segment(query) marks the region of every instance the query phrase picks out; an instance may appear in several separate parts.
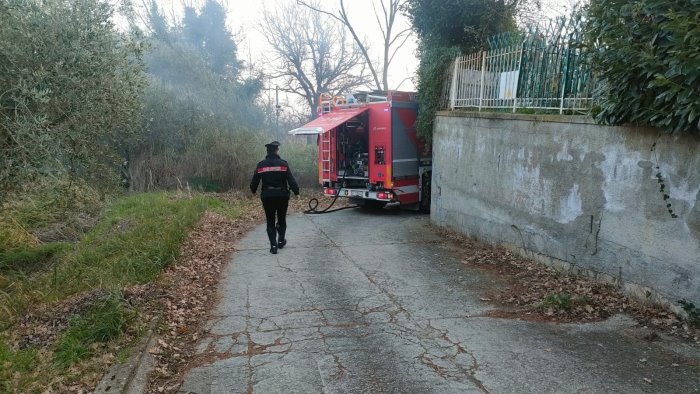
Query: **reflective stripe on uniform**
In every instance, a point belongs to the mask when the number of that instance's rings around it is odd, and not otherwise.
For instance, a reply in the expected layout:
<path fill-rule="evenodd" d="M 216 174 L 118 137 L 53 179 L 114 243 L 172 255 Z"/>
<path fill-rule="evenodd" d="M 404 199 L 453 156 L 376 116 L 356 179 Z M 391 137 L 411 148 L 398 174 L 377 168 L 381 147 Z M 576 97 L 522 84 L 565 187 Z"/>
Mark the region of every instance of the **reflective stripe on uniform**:
<path fill-rule="evenodd" d="M 288 171 L 288 167 L 284 166 L 275 166 L 273 167 L 263 167 L 257 168 L 257 173 L 284 171 Z"/>

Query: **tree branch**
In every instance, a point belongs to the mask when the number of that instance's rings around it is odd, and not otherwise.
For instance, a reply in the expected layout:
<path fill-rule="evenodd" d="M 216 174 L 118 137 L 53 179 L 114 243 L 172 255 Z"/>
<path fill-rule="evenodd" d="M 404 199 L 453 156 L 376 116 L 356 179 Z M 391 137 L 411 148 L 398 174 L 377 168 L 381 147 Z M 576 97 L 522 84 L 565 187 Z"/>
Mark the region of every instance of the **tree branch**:
<path fill-rule="evenodd" d="M 395 48 L 389 59 L 389 63 L 390 63 L 394 60 L 393 59 L 397 53 L 406 43 L 411 36 L 410 33 L 409 35 L 405 35 L 404 40 L 398 45 Z"/>
<path fill-rule="evenodd" d="M 382 33 L 382 37 L 386 40 L 387 35 L 380 19 L 376 8 L 375 3 L 373 3 L 373 9 L 376 21 Z M 384 9 L 383 3 L 382 1 L 382 6 Z M 386 10 L 383 11 L 386 13 Z"/>

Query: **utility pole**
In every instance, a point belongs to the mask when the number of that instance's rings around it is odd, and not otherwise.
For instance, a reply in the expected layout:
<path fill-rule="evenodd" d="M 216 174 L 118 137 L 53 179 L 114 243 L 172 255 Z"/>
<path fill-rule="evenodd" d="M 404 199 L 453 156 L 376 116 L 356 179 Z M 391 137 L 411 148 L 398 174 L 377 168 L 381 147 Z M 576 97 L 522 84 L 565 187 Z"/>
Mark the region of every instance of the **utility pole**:
<path fill-rule="evenodd" d="M 279 104 L 279 93 L 278 86 L 276 86 L 276 107 L 275 105 L 276 113 L 276 135 L 279 139 L 280 132 L 279 134 L 279 118 L 280 108 L 281 108 Z"/>

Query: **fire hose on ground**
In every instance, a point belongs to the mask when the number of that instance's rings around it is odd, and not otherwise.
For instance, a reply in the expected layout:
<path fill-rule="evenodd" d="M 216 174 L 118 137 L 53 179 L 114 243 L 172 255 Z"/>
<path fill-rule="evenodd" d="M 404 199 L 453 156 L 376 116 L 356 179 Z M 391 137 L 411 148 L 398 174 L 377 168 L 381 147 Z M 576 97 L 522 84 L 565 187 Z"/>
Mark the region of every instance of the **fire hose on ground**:
<path fill-rule="evenodd" d="M 318 198 L 313 198 L 309 200 L 308 205 L 309 209 L 303 213 L 307 214 L 321 214 L 337 212 L 342 210 L 358 208 L 361 206 L 357 205 L 331 209 L 340 195 L 345 179 L 347 172 L 346 168 L 340 183 L 340 187 L 337 189 L 333 189 L 335 190 L 334 197 L 329 206 L 322 210 L 317 210 L 319 203 Z"/>

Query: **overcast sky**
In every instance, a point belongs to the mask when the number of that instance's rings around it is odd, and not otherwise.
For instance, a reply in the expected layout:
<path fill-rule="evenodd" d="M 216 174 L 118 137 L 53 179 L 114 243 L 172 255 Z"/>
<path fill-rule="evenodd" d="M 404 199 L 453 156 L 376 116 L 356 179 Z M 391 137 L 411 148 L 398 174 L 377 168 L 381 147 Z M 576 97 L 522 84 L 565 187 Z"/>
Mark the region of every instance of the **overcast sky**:
<path fill-rule="evenodd" d="M 272 10 L 286 3 L 296 4 L 296 0 L 222 0 L 228 11 L 228 26 L 235 36 L 239 46 L 238 57 L 257 66 L 264 66 L 264 61 L 270 50 L 265 38 L 259 31 L 258 27 L 261 22 L 263 13 L 266 8 Z M 347 0 L 346 6 L 350 19 L 359 36 L 366 37 L 370 45 L 370 55 L 378 61 L 374 64 L 381 64 L 381 59 L 383 52 L 382 36 L 372 10 L 373 0 Z M 416 90 L 413 81 L 418 64 L 415 53 L 416 49 L 416 39 L 412 36 L 400 50 L 392 62 L 389 72 L 389 89 Z M 182 0 L 158 0 L 168 15 L 181 16 Z M 323 8 L 329 11 L 337 11 L 340 2 L 336 0 L 321 1 Z M 407 19 L 401 14 L 395 23 L 394 31 L 400 31 L 409 26 Z M 200 4 L 204 1 L 192 0 L 183 0 L 194 4 Z"/>

